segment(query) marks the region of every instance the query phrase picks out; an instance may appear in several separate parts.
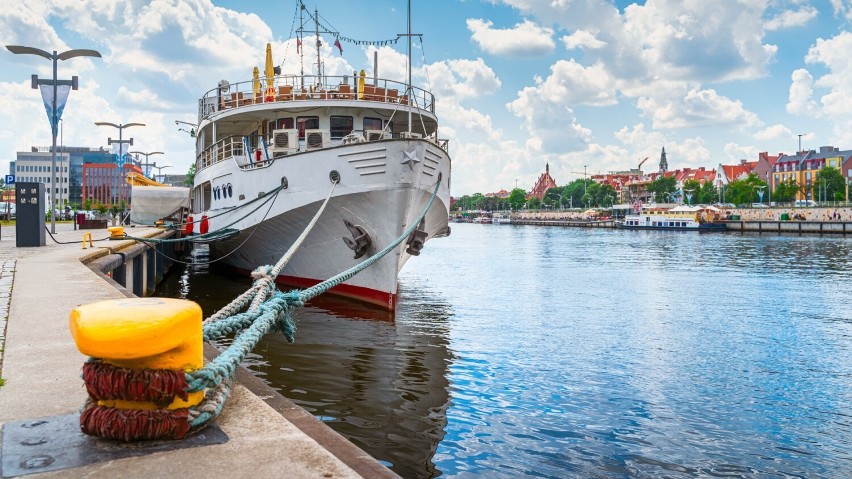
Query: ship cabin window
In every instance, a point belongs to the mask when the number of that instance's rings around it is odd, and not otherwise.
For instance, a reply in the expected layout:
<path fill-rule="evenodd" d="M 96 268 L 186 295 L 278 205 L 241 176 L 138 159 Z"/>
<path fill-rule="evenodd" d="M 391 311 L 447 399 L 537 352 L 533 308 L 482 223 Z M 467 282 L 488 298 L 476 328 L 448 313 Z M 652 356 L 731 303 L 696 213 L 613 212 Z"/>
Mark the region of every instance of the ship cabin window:
<path fill-rule="evenodd" d="M 351 133 L 354 127 L 354 120 L 352 116 L 330 116 L 330 138 L 341 138 Z"/>
<path fill-rule="evenodd" d="M 296 123 L 299 134 L 299 139 L 305 139 L 305 129 L 319 129 L 319 117 L 315 116 L 306 116 L 304 117 L 296 117 Z"/>
<path fill-rule="evenodd" d="M 393 122 L 386 122 L 379 118 L 365 117 L 363 120 L 363 130 L 383 130 L 386 124 L 387 126 L 388 124 L 387 131 L 393 133 Z"/>
<path fill-rule="evenodd" d="M 276 120 L 273 130 L 290 129 L 294 129 L 294 120 L 291 116 L 287 118 L 280 118 Z"/>

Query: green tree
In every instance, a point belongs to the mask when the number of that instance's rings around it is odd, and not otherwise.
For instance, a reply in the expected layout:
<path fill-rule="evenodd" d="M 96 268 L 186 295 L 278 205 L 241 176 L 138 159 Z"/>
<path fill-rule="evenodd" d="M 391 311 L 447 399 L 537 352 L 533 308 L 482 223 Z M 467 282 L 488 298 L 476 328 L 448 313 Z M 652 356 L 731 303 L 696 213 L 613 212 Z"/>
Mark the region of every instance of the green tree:
<path fill-rule="evenodd" d="M 510 192 L 508 199 L 508 203 L 512 210 L 520 210 L 526 202 L 526 192 L 519 188 L 515 188 Z"/>
<path fill-rule="evenodd" d="M 654 201 L 660 203 L 669 202 L 671 197 L 670 195 L 676 191 L 676 179 L 672 176 L 662 176 L 652 181 L 647 188 L 647 190 L 654 195 Z"/>
<path fill-rule="evenodd" d="M 529 199 L 528 204 L 528 208 L 531 209 L 540 209 L 542 204 L 538 197 L 534 196 Z"/>
<path fill-rule="evenodd" d="M 782 182 L 776 185 L 775 189 L 772 193 L 772 199 L 777 202 L 791 202 L 795 200 L 797 193 L 801 190 L 795 179 L 791 179 L 786 182 Z"/>
<path fill-rule="evenodd" d="M 695 204 L 700 203 L 698 199 L 699 194 L 701 187 L 701 185 L 699 181 L 695 179 L 687 179 L 683 184 L 681 189 L 684 202 L 691 204 Z"/>
<path fill-rule="evenodd" d="M 766 182 L 762 180 L 754 173 L 750 173 L 746 179 L 733 181 L 727 186 L 726 197 L 727 201 L 739 205 L 748 205 L 759 201 L 759 197 L 758 192 L 761 187 L 766 187 Z"/>
<path fill-rule="evenodd" d="M 194 178 L 196 171 L 196 167 L 195 163 L 192 163 L 187 172 L 186 179 L 185 177 L 184 184 L 187 186 L 192 187 L 194 182 Z"/>
<path fill-rule="evenodd" d="M 562 187 L 562 193 L 563 205 L 567 207 L 580 208 L 584 207 L 583 195 L 586 193 L 586 182 L 582 179 L 577 179 Z"/>
<path fill-rule="evenodd" d="M 547 190 L 545 194 L 543 203 L 552 207 L 559 207 L 562 195 L 562 187 L 555 187 Z"/>
<path fill-rule="evenodd" d="M 845 197 L 845 182 L 841 173 L 837 168 L 829 167 L 823 167 L 816 175 L 816 180 L 813 184 L 813 198 L 820 198 L 824 201 L 843 201 Z"/>
<path fill-rule="evenodd" d="M 711 204 L 719 202 L 719 197 L 718 192 L 715 186 L 710 181 L 706 181 L 700 188 L 697 193 L 697 197 L 695 202 L 699 204 Z"/>

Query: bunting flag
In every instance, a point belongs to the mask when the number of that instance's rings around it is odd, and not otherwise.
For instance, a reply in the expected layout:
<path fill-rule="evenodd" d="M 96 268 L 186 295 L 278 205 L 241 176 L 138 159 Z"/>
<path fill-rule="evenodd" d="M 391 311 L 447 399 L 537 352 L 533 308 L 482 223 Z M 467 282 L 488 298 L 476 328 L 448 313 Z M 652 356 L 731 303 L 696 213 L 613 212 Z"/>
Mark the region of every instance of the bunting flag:
<path fill-rule="evenodd" d="M 122 168 L 125 162 L 127 151 L 130 145 L 124 142 L 120 143 L 116 142 L 112 144 L 114 155 L 115 153 L 116 158 L 116 163 L 118 168 Z"/>
<path fill-rule="evenodd" d="M 56 117 L 52 118 L 53 94 L 53 85 L 41 85 L 39 86 L 45 108 L 53 133 L 57 132 L 57 126 L 60 120 L 70 92 L 71 86 L 69 85 L 57 85 L 55 102 L 56 106 Z"/>
<path fill-rule="evenodd" d="M 334 44 L 334 46 L 338 48 L 340 55 L 342 55 L 342 47 L 338 39 L 335 39 Z"/>
<path fill-rule="evenodd" d="M 302 44 L 301 40 L 298 38 L 297 37 L 296 46 L 296 52 L 299 53 L 300 53 L 301 44 Z"/>

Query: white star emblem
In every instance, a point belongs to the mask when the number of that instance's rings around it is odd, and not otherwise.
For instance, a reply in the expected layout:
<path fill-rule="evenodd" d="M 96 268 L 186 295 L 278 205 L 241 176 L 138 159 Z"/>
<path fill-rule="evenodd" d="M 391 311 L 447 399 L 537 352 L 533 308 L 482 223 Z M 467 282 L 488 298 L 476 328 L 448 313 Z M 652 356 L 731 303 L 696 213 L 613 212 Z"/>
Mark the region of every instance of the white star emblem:
<path fill-rule="evenodd" d="M 406 164 L 413 170 L 416 163 L 421 162 L 417 157 L 416 149 L 411 151 L 404 151 L 404 158 L 401 163 Z"/>

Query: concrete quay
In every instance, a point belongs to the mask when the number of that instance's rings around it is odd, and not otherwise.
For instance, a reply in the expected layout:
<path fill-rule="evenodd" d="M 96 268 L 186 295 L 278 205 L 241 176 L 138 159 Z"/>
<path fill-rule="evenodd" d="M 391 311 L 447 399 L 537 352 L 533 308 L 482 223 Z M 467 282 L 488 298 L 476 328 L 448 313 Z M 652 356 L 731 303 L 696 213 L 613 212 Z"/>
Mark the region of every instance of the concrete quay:
<path fill-rule="evenodd" d="M 69 312 L 76 306 L 104 300 L 125 298 L 132 295 L 87 266 L 84 262 L 134 244 L 132 240 L 112 241 L 99 239 L 108 237 L 107 230 L 88 230 L 96 241 L 93 249 L 82 250 L 82 231 L 74 231 L 71 224 L 57 223 L 55 237 L 58 244 L 48 236 L 44 247 L 20 248 L 15 247 L 14 227 L 3 227 L 0 233 L 0 375 L 6 382 L 0 389 L 0 426 L 23 420 L 79 413 L 87 396 L 81 377 L 81 368 L 86 357 L 77 351 L 68 327 Z M 354 479 L 359 478 L 399 478 L 395 474 L 311 415 L 267 386 L 241 367 L 230 397 L 216 423 L 228 437 L 225 443 L 164 451 L 89 464 L 74 468 L 28 474 L 24 477 L 156 478 L 165 477 L 196 478 L 261 478 L 265 477 Z M 146 236 L 157 232 L 152 228 L 132 228 L 127 231 L 134 236 Z M 85 438 L 103 449 L 116 448 L 113 443 L 94 438 Z M 205 356 L 209 359 L 217 354 L 215 348 L 205 344 Z M 73 450 L 55 450 L 56 456 L 73 454 Z M 0 477 L 11 477 L 0 469 Z M 6 462 L 0 456 L 0 467 Z"/>

